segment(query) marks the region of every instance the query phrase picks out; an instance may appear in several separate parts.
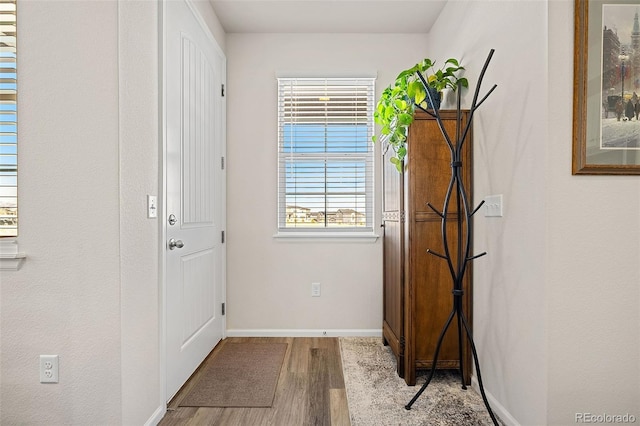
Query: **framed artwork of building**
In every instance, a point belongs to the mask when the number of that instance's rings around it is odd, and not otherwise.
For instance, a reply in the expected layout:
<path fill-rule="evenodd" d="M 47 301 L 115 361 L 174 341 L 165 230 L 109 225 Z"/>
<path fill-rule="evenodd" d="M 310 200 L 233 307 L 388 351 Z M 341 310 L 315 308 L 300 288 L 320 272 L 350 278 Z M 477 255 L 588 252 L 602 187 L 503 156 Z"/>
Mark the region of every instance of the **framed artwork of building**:
<path fill-rule="evenodd" d="M 604 0 L 575 0 L 573 132 L 573 174 L 640 174 L 640 5 L 637 0 L 608 1 Z"/>

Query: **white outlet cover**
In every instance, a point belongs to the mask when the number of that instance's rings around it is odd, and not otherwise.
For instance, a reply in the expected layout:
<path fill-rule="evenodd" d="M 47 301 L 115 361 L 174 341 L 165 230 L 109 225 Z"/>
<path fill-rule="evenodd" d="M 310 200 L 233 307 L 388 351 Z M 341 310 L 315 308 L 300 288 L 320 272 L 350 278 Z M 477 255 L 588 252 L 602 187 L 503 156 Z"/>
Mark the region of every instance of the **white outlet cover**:
<path fill-rule="evenodd" d="M 59 355 L 40 355 L 40 383 L 59 383 Z"/>
<path fill-rule="evenodd" d="M 312 283 L 312 289 L 311 293 L 312 297 L 320 297 L 321 293 L 321 288 L 320 283 Z"/>

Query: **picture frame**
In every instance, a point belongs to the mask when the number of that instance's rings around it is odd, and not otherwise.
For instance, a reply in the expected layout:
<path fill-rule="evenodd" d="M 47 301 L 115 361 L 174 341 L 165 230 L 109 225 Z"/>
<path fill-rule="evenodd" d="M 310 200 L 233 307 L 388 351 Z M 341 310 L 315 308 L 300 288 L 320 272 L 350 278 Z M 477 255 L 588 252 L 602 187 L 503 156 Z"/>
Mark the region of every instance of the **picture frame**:
<path fill-rule="evenodd" d="M 637 104 L 640 110 L 640 30 L 638 20 L 640 9 L 637 0 L 575 0 L 573 134 L 572 175 L 640 175 L 640 116 L 635 108 Z M 627 117 L 628 103 L 635 109 L 633 118 Z"/>

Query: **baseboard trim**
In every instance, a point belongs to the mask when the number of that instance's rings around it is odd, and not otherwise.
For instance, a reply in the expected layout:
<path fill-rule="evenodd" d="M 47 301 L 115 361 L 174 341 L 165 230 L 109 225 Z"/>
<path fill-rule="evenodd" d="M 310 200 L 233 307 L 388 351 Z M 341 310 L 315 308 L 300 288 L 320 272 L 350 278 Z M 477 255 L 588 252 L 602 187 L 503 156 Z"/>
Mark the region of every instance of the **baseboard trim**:
<path fill-rule="evenodd" d="M 226 333 L 227 337 L 382 337 L 382 329 L 291 329 L 228 329 Z"/>
<path fill-rule="evenodd" d="M 521 426 L 520 424 L 492 394 L 485 389 L 485 393 L 491 407 L 494 413 L 499 419 L 504 426 Z M 480 391 L 476 375 L 472 375 L 471 381 L 471 385 L 474 390 L 480 395 Z"/>
<path fill-rule="evenodd" d="M 144 424 L 144 426 L 154 426 L 158 425 L 164 416 L 166 412 L 166 406 L 164 405 L 160 405 L 154 412 L 151 416 Z"/>

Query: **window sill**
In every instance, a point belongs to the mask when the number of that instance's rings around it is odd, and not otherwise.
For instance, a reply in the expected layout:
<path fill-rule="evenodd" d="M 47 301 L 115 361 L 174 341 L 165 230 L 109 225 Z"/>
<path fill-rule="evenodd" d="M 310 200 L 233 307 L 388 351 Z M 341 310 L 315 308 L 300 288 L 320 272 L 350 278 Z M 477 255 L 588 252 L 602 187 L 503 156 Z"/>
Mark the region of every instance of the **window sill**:
<path fill-rule="evenodd" d="M 0 270 L 11 270 L 18 271 L 26 258 L 26 254 L 23 252 L 19 252 L 17 242 L 16 240 L 8 240 L 6 241 L 0 241 Z"/>
<path fill-rule="evenodd" d="M 379 237 L 377 234 L 366 232 L 278 232 L 272 236 L 275 239 L 286 241 L 299 242 L 305 242 L 312 241 L 317 242 L 321 241 L 330 242 L 353 242 L 372 243 L 376 242 Z"/>

